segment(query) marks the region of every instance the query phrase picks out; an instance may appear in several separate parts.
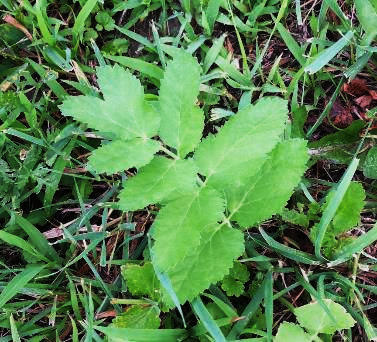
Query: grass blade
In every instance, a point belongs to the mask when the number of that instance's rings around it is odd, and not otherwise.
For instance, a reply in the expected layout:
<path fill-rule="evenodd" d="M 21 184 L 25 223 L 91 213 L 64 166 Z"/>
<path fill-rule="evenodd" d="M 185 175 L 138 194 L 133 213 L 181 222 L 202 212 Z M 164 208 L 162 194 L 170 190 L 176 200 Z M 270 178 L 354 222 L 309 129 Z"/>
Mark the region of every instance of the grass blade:
<path fill-rule="evenodd" d="M 324 2 L 341 20 L 343 25 L 349 30 L 351 27 L 350 22 L 346 15 L 344 14 L 336 0 L 325 0 Z"/>
<path fill-rule="evenodd" d="M 11 314 L 10 317 L 10 324 L 12 339 L 12 341 L 17 342 L 21 342 L 21 341 L 16 324 L 13 317 L 13 314 Z"/>
<path fill-rule="evenodd" d="M 272 273 L 270 270 L 266 275 L 265 295 L 264 299 L 265 313 L 266 324 L 267 334 L 267 341 L 271 342 L 272 340 L 273 318 L 273 280 Z"/>
<path fill-rule="evenodd" d="M 3 290 L 0 295 L 0 308 L 1 308 L 20 291 L 23 287 L 41 271 L 46 265 L 40 265 L 38 266 L 31 266 L 25 269 L 20 273 L 15 276 L 7 285 Z"/>
<path fill-rule="evenodd" d="M 37 250 L 24 240 L 21 238 L 17 236 L 11 234 L 4 231 L 0 231 L 0 240 L 2 240 L 9 244 L 17 247 L 32 255 L 40 260 L 42 260 L 48 263 L 51 261 L 44 256 L 45 255 L 40 254 Z"/>
<path fill-rule="evenodd" d="M 96 57 L 100 67 L 106 66 L 106 63 L 102 55 L 102 54 L 97 45 L 93 39 L 90 40 L 90 41 Z"/>
<path fill-rule="evenodd" d="M 153 37 L 156 45 L 158 55 L 163 69 L 166 69 L 166 62 L 164 53 L 162 50 L 161 45 L 161 41 L 156 27 L 153 21 L 152 22 L 152 26 L 151 24 Z"/>
<path fill-rule="evenodd" d="M 153 64 L 144 61 L 139 59 L 122 56 L 105 56 L 106 58 L 116 62 L 128 68 L 130 68 L 139 71 L 139 72 L 157 80 L 161 80 L 162 79 L 164 75 L 163 70 L 159 67 Z"/>
<path fill-rule="evenodd" d="M 220 342 L 225 342 L 227 341 L 222 333 L 222 332 L 216 323 L 213 319 L 203 303 L 200 297 L 196 297 L 191 303 L 191 305 L 194 311 L 197 315 L 207 330 L 215 340 L 215 341 Z"/>
<path fill-rule="evenodd" d="M 223 35 L 216 39 L 214 41 L 212 46 L 208 51 L 204 60 L 203 65 L 203 74 L 206 74 L 212 65 L 215 61 L 221 50 L 223 46 L 226 35 L 225 32 Z"/>
<path fill-rule="evenodd" d="M 309 254 L 292 248 L 284 245 L 278 242 L 273 239 L 267 234 L 266 234 L 262 228 L 259 228 L 261 234 L 267 243 L 269 247 L 281 254 L 297 262 L 300 262 L 306 264 L 317 265 L 321 263 L 313 257 L 313 256 Z"/>
<path fill-rule="evenodd" d="M 218 15 L 220 6 L 223 1 L 224 0 L 209 0 L 208 3 L 207 10 L 206 8 L 205 14 L 207 21 L 209 30 L 210 30 L 209 34 L 211 34 L 214 27 L 215 22 Z"/>
<path fill-rule="evenodd" d="M 317 119 L 315 123 L 309 130 L 306 135 L 306 139 L 310 138 L 313 133 L 323 121 L 325 117 L 329 114 L 334 104 L 343 85 L 345 80 L 344 76 L 339 82 L 336 89 L 335 90 L 325 108 L 318 119 Z"/>
<path fill-rule="evenodd" d="M 283 39 L 289 50 L 300 64 L 301 66 L 305 66 L 306 64 L 306 59 L 303 55 L 303 50 L 294 39 L 290 33 L 281 23 L 277 23 L 277 29 L 280 34 L 281 38 Z"/>
<path fill-rule="evenodd" d="M 51 46 L 55 46 L 55 40 L 51 34 L 45 20 L 46 15 L 45 11 L 47 7 L 46 1 L 44 0 L 36 0 L 35 7 L 35 14 L 37 18 L 38 25 L 45 43 Z"/>
<path fill-rule="evenodd" d="M 346 35 L 344 36 L 331 46 L 324 50 L 314 57 L 314 61 L 307 66 L 304 70 L 309 73 L 312 74 L 316 73 L 332 60 L 342 49 L 350 43 L 350 41 L 354 34 L 353 31 L 348 31 Z"/>
<path fill-rule="evenodd" d="M 244 319 L 237 321 L 228 335 L 226 340 L 230 341 L 235 339 L 239 337 L 242 332 L 248 324 L 258 309 L 259 309 L 266 290 L 266 277 L 264 281 L 254 295 L 249 303 L 241 315 Z"/>
<path fill-rule="evenodd" d="M 36 250 L 47 258 L 52 262 L 58 263 L 60 259 L 59 255 L 57 253 L 53 247 L 48 243 L 44 235 L 33 225 L 27 220 L 19 215 L 15 215 L 15 223 L 25 231 L 28 235 Z"/>
<path fill-rule="evenodd" d="M 372 229 L 365 234 L 362 235 L 356 239 L 350 244 L 345 246 L 336 252 L 334 256 L 335 260 L 329 263 L 330 267 L 337 265 L 346 261 L 352 258 L 355 253 L 360 253 L 363 249 L 367 247 L 373 243 L 377 240 L 377 223 Z"/>
<path fill-rule="evenodd" d="M 39 75 L 42 79 L 41 81 L 47 84 L 50 88 L 55 94 L 57 96 L 61 99 L 67 96 L 67 94 L 63 87 L 57 82 L 55 78 L 51 77 L 48 71 L 43 68 L 44 67 L 40 65 L 29 59 L 28 61 L 34 69 Z"/>
<path fill-rule="evenodd" d="M 72 37 L 73 47 L 76 48 L 79 41 L 80 33 L 81 35 L 84 31 L 85 22 L 88 17 L 93 9 L 97 2 L 97 0 L 87 0 L 82 8 L 75 21 L 74 25 L 72 29 Z"/>
<path fill-rule="evenodd" d="M 340 204 L 356 170 L 359 163 L 359 159 L 354 158 L 352 161 L 337 187 L 335 195 L 331 199 L 323 214 L 323 215 L 318 225 L 317 237 L 315 243 L 315 254 L 319 259 L 323 259 L 321 252 L 322 241 L 323 241 L 326 231 L 329 225 L 335 214 L 337 209 Z"/>

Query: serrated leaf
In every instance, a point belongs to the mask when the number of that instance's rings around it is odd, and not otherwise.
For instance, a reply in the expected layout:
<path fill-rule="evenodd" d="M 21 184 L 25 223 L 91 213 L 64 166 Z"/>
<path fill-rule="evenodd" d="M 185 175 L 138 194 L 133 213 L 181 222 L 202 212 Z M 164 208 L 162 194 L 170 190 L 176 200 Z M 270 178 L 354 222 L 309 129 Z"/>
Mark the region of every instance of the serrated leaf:
<path fill-rule="evenodd" d="M 125 189 L 120 192 L 118 206 L 125 211 L 133 211 L 144 207 L 153 203 L 163 203 L 167 200 L 172 200 L 184 195 L 194 190 L 196 184 L 197 168 L 192 160 L 172 160 L 157 155 L 149 164 L 139 170 L 138 174 L 130 179 L 125 184 Z"/>
<path fill-rule="evenodd" d="M 197 245 L 192 247 L 189 254 L 174 267 L 167 271 L 168 276 L 181 304 L 183 304 L 186 300 L 190 301 L 212 284 L 222 279 L 229 271 L 233 264 L 233 260 L 239 257 L 244 250 L 244 241 L 243 234 L 238 230 L 230 228 L 228 226 L 217 224 L 213 224 L 202 231 L 200 241 Z"/>
<path fill-rule="evenodd" d="M 160 210 L 152 229 L 153 237 L 155 241 L 153 248 L 156 258 L 158 269 L 163 272 L 173 269 L 189 254 L 200 244 L 201 236 L 201 232 L 209 226 L 221 220 L 225 206 L 225 202 L 218 192 L 212 189 L 202 188 L 167 204 L 164 208 Z"/>
<path fill-rule="evenodd" d="M 364 206 L 365 192 L 361 183 L 351 182 L 345 193 L 339 206 L 337 209 L 332 221 L 333 233 L 337 235 L 345 232 L 357 225 L 360 219 L 360 215 L 361 211 Z M 335 194 L 335 192 L 330 192 L 326 199 L 326 203 L 329 203 Z"/>
<path fill-rule="evenodd" d="M 239 280 L 244 283 L 248 281 L 250 276 L 250 274 L 248 270 L 246 265 L 239 262 L 240 261 L 236 261 L 233 263 L 233 267 L 230 270 L 230 276 L 234 278 Z"/>
<path fill-rule="evenodd" d="M 312 342 L 313 340 L 312 336 L 308 334 L 298 325 L 293 323 L 285 322 L 281 324 L 280 324 L 276 337 L 274 338 L 274 342 L 288 342 L 286 341 L 295 342 Z"/>
<path fill-rule="evenodd" d="M 93 152 L 89 159 L 89 165 L 95 170 L 100 173 L 106 172 L 106 173 L 111 174 L 134 167 L 138 168 L 145 165 L 151 161 L 155 153 L 159 150 L 161 145 L 157 141 L 149 139 L 136 138 L 131 140 L 116 140 L 102 146 Z"/>
<path fill-rule="evenodd" d="M 201 109 L 195 106 L 195 102 L 199 92 L 200 78 L 200 68 L 198 63 L 191 55 L 181 52 L 175 56 L 172 62 L 168 62 L 163 81 L 162 79 L 159 95 L 159 100 L 161 112 L 161 117 L 160 136 L 166 144 L 176 149 L 180 157 L 184 157 L 189 152 L 193 151 L 196 146 L 200 141 L 204 125 L 204 115 Z"/>
<path fill-rule="evenodd" d="M 241 186 L 235 187 L 228 194 L 227 201 L 232 220 L 236 220 L 242 227 L 252 226 L 261 221 L 269 218 L 274 214 L 279 213 L 285 205 L 299 181 L 306 168 L 306 164 L 308 157 L 305 141 L 300 139 L 293 139 L 279 143 L 254 177 L 251 177 L 247 183 Z"/>
<path fill-rule="evenodd" d="M 148 306 L 144 305 L 132 305 L 131 307 L 127 308 L 127 310 L 116 317 L 113 321 L 110 327 L 123 328 L 148 329 L 158 329 L 160 325 L 160 321 L 159 314 L 160 316 L 160 311 L 157 305 L 152 305 Z"/>
<path fill-rule="evenodd" d="M 127 283 L 128 289 L 134 296 L 147 296 L 155 301 L 160 301 L 160 283 L 154 271 L 153 266 L 151 262 L 145 262 L 144 266 L 140 266 L 135 264 L 127 264 L 122 267 L 121 271 L 123 276 Z"/>
<path fill-rule="evenodd" d="M 153 136 L 157 133 L 159 125 L 159 118 L 157 113 L 151 105 L 144 100 L 144 96 L 143 89 L 138 79 L 118 65 L 113 67 L 109 66 L 97 67 L 98 83 L 103 94 L 104 100 L 90 96 L 78 96 L 66 98 L 60 108 L 63 114 L 71 116 L 80 121 L 87 123 L 90 127 L 103 132 L 110 132 L 114 134 L 115 138 L 126 139 L 132 139 L 138 137 L 144 138 Z"/>
<path fill-rule="evenodd" d="M 318 302 L 308 304 L 295 309 L 294 313 L 301 326 L 308 330 L 311 333 L 317 333 L 333 334 L 335 331 L 350 328 L 356 323 L 350 314 L 346 312 L 345 308 L 342 306 L 329 299 L 325 299 L 323 300 L 336 322 L 330 317 Z"/>
<path fill-rule="evenodd" d="M 271 151 L 278 142 L 283 131 L 288 112 L 287 107 L 287 102 L 279 98 L 263 98 L 254 105 L 250 105 L 241 110 L 226 123 L 216 136 L 210 136 L 202 141 L 196 150 L 194 158 L 199 166 L 199 172 L 207 177 L 206 184 L 215 188 L 220 191 L 224 191 L 226 187 L 243 186 L 243 182 L 258 171 L 267 154 Z"/>
<path fill-rule="evenodd" d="M 238 297 L 241 296 L 244 291 L 244 283 L 234 278 L 226 275 L 222 281 L 221 288 L 226 292 L 228 296 L 234 296 Z"/>
<path fill-rule="evenodd" d="M 298 212 L 294 210 L 289 210 L 285 208 L 284 207 L 281 213 L 282 220 L 289 222 L 293 224 L 302 226 L 303 227 L 308 228 L 309 224 L 309 219 L 307 215 L 303 213 Z"/>

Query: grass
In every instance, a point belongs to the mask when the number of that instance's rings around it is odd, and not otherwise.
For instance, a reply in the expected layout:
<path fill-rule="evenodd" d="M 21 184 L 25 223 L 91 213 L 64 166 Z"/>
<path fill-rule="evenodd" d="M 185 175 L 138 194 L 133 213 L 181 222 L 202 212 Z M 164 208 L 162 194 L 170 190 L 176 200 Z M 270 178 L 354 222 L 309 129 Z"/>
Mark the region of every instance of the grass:
<path fill-rule="evenodd" d="M 350 0 L 335 1 L 263 0 L 258 2 L 242 0 L 127 1 L 13 1 L 1 0 L 0 5 L 2 20 L 0 27 L 0 195 L 0 341 L 81 341 L 124 340 L 124 334 L 134 341 L 272 341 L 282 322 L 296 323 L 295 309 L 315 301 L 326 309 L 324 298 L 341 304 L 357 323 L 351 328 L 341 328 L 333 334 L 319 333 L 323 341 L 360 341 L 377 339 L 376 219 L 377 179 L 375 114 L 377 105 L 375 42 L 377 11 L 372 1 Z M 291 114 L 284 135 L 308 140 L 310 158 L 307 171 L 286 206 L 287 210 L 256 227 L 245 229 L 246 249 L 239 261 L 245 268 L 235 266 L 229 277 L 211 286 L 204 294 L 174 310 L 166 311 L 153 296 L 155 276 L 144 281 L 152 294 L 138 294 L 122 275 L 130 265 L 148 267 L 149 249 L 148 232 L 160 207 L 154 205 L 135 212 L 120 212 L 115 205 L 122 181 L 136 173 L 133 168 L 113 175 L 98 174 L 87 165 L 88 157 L 106 137 L 61 114 L 58 106 L 70 95 L 98 95 L 95 66 L 118 63 L 131 71 L 140 79 L 148 101 L 156 99 L 167 62 L 174 53 L 174 48 L 185 50 L 196 57 L 202 68 L 198 105 L 204 110 L 206 121 L 204 134 L 216 133 L 229 117 L 260 97 L 274 95 L 288 100 Z M 332 235 L 335 216 L 340 213 L 356 212 L 357 219 L 342 233 Z M 360 206 L 347 191 L 354 182 L 361 184 L 365 195 Z M 168 284 L 170 279 L 159 273 L 158 278 Z"/>

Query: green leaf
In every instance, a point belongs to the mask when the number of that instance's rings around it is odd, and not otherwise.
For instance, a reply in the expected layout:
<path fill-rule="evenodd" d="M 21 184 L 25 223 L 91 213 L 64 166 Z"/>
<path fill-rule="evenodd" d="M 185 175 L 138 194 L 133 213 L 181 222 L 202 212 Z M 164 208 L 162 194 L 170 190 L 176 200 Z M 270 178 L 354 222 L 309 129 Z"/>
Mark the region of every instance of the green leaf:
<path fill-rule="evenodd" d="M 154 271 L 153 266 L 151 262 L 145 262 L 144 266 L 140 266 L 135 264 L 128 264 L 124 265 L 121 269 L 122 275 L 127 282 L 128 290 L 135 296 L 147 296 L 155 301 L 159 301 L 161 296 L 160 291 L 160 283 Z"/>
<path fill-rule="evenodd" d="M 367 34 L 372 39 L 377 33 L 377 9 L 376 2 L 373 0 L 372 1 L 368 0 L 355 0 L 355 4 L 357 16 L 360 22 Z"/>
<path fill-rule="evenodd" d="M 284 207 L 281 213 L 282 220 L 289 222 L 293 224 L 302 226 L 303 227 L 308 228 L 309 224 L 309 219 L 307 215 L 303 213 L 298 212 L 294 210 L 289 210 L 285 208 Z"/>
<path fill-rule="evenodd" d="M 377 179 L 377 146 L 373 146 L 368 152 L 364 165 L 364 176 L 372 179 Z"/>
<path fill-rule="evenodd" d="M 3 230 L 0 230 L 0 240 L 2 240 L 8 244 L 15 246 L 23 250 L 24 252 L 29 253 L 34 257 L 38 259 L 38 260 L 42 260 L 48 263 L 50 260 L 40 253 L 32 245 L 21 238 L 15 235 L 8 233 Z"/>
<path fill-rule="evenodd" d="M 313 61 L 309 65 L 305 67 L 304 71 L 313 74 L 317 72 L 328 63 L 346 46 L 351 43 L 351 39 L 352 39 L 354 34 L 353 31 L 348 31 L 345 35 L 332 45 L 319 53 L 319 54 L 315 56 Z"/>
<path fill-rule="evenodd" d="M 159 125 L 159 119 L 155 110 L 148 102 L 144 101 L 144 96 L 143 89 L 139 81 L 129 71 L 125 71 L 122 67 L 116 65 L 113 67 L 109 66 L 97 67 L 98 83 L 103 94 L 104 100 L 89 96 L 84 96 L 68 97 L 60 107 L 64 115 L 72 116 L 76 119 L 87 123 L 90 127 L 103 132 L 112 132 L 117 138 L 126 139 L 132 139 L 138 137 L 145 138 L 154 136 L 157 132 Z"/>
<path fill-rule="evenodd" d="M 334 194 L 328 202 L 321 219 L 315 230 L 315 236 L 316 234 L 315 243 L 315 253 L 320 260 L 321 256 L 321 250 L 322 242 L 325 236 L 326 231 L 335 215 L 336 212 L 348 188 L 351 183 L 352 178 L 357 168 L 360 159 L 353 159 L 351 163 L 348 167 L 341 180 L 334 191 Z"/>
<path fill-rule="evenodd" d="M 151 161 L 155 153 L 159 150 L 161 145 L 156 140 L 137 138 L 128 141 L 122 140 L 116 140 L 107 144 L 102 146 L 93 152 L 89 159 L 89 165 L 95 170 L 100 173 L 106 173 L 110 174 L 134 167 L 138 168 L 145 165 Z"/>
<path fill-rule="evenodd" d="M 177 264 L 197 247 L 201 242 L 201 232 L 209 226 L 221 220 L 225 206 L 224 199 L 214 190 L 202 188 L 170 203 L 160 211 L 153 226 L 153 237 L 155 241 L 153 248 L 156 258 L 158 269 L 162 272 L 166 272 L 171 269 L 174 269 Z"/>
<path fill-rule="evenodd" d="M 360 253 L 363 249 L 367 247 L 373 243 L 377 240 L 377 225 L 374 225 L 374 227 L 366 233 L 361 235 L 351 243 L 343 247 L 335 253 L 334 258 L 335 260 L 329 264 L 337 265 L 347 260 L 352 258 L 355 253 Z"/>
<path fill-rule="evenodd" d="M 216 136 L 210 136 L 202 141 L 196 150 L 194 158 L 199 166 L 199 172 L 207 177 L 206 184 L 213 187 L 222 192 L 227 188 L 231 188 L 244 185 L 244 180 L 255 174 L 256 174 L 267 155 L 278 142 L 283 131 L 288 112 L 287 107 L 287 102 L 279 98 L 274 98 L 263 98 L 254 105 L 249 105 L 240 111 L 228 121 Z"/>
<path fill-rule="evenodd" d="M 280 324 L 276 337 L 274 338 L 274 342 L 288 342 L 286 341 L 295 342 L 312 342 L 313 338 L 302 329 L 299 325 L 292 323 L 285 322 L 281 324 Z"/>
<path fill-rule="evenodd" d="M 184 195 L 194 190 L 196 186 L 196 176 L 197 170 L 192 160 L 172 160 L 157 155 L 149 164 L 139 170 L 137 175 L 128 180 L 125 184 L 125 189 L 120 192 L 118 206 L 125 211 L 133 211 L 144 207 L 153 203 L 164 203 L 165 200 L 172 200 Z"/>
<path fill-rule="evenodd" d="M 50 245 L 43 234 L 33 225 L 26 219 L 19 215 L 14 215 L 15 223 L 27 233 L 33 246 L 40 253 L 47 258 L 52 262 L 60 263 L 61 261 L 59 256 L 55 249 Z"/>
<path fill-rule="evenodd" d="M 308 330 L 311 334 L 316 334 L 320 333 L 331 334 L 338 330 L 347 329 L 353 327 L 356 322 L 349 313 L 347 313 L 343 306 L 340 305 L 329 299 L 324 299 L 323 301 L 336 321 L 333 320 L 326 312 L 318 302 L 313 303 L 302 306 L 294 310 L 294 312 L 301 326 Z"/>
<path fill-rule="evenodd" d="M 31 280 L 46 266 L 44 265 L 40 265 L 38 266 L 31 266 L 25 269 L 14 277 L 7 284 L 4 288 L 0 295 L 0 306 L 1 308 L 10 300 Z"/>
<path fill-rule="evenodd" d="M 246 265 L 243 264 L 237 261 L 235 261 L 230 271 L 229 275 L 225 276 L 221 283 L 221 288 L 226 292 L 228 296 L 234 296 L 238 297 L 243 294 L 244 290 L 244 285 L 249 279 L 250 275 L 247 269 Z"/>
<path fill-rule="evenodd" d="M 294 187 L 299 183 L 301 177 L 305 170 L 308 157 L 305 141 L 300 139 L 293 139 L 281 142 L 272 152 L 270 156 L 259 170 L 258 174 L 253 177 L 245 184 L 234 186 L 231 192 L 229 190 L 227 199 L 228 203 L 228 207 L 231 214 L 230 218 L 237 221 L 241 226 L 245 227 L 252 226 L 261 221 L 267 219 L 276 213 L 280 212 L 291 195 Z"/>
<path fill-rule="evenodd" d="M 186 53 L 181 53 L 177 54 L 173 60 L 167 64 L 164 78 L 161 82 L 160 95 L 159 100 L 161 112 L 161 119 L 160 136 L 167 145 L 176 149 L 180 157 L 184 157 L 189 152 L 193 151 L 196 146 L 200 141 L 204 125 L 204 115 L 201 109 L 195 106 L 195 102 L 199 92 L 200 78 L 200 68 L 197 62 L 193 57 Z"/>
<path fill-rule="evenodd" d="M 148 329 L 158 329 L 161 322 L 159 317 L 160 311 L 157 305 L 152 305 L 148 306 L 144 305 L 131 305 L 127 310 L 116 317 L 113 321 L 110 327 L 123 328 Z"/>
<path fill-rule="evenodd" d="M 242 295 L 244 291 L 244 283 L 234 278 L 226 275 L 222 281 L 221 288 L 225 291 L 228 296 L 234 296 L 238 297 Z"/>
<path fill-rule="evenodd" d="M 344 195 L 336 211 L 332 221 L 333 232 L 336 236 L 347 231 L 355 226 L 359 223 L 361 210 L 364 206 L 365 192 L 361 183 L 351 182 Z M 335 195 L 335 191 L 331 191 L 326 198 L 326 202 L 325 206 L 330 203 Z"/>
<path fill-rule="evenodd" d="M 223 333 L 218 325 L 214 320 L 202 301 L 200 297 L 196 297 L 191 303 L 193 310 L 198 317 L 199 317 L 201 324 L 203 324 L 205 328 L 214 339 L 217 342 L 225 342 L 227 341 L 223 334 Z"/>
<path fill-rule="evenodd" d="M 97 0 L 87 0 L 77 16 L 75 20 L 74 25 L 72 29 L 72 37 L 73 39 L 72 44 L 75 48 L 79 40 L 80 36 L 84 30 L 85 24 L 86 19 L 87 19 L 97 3 Z"/>
<path fill-rule="evenodd" d="M 115 342 L 174 342 L 183 341 L 188 335 L 187 331 L 183 329 L 143 329 L 121 328 L 107 327 L 95 326 L 94 328 L 102 332 L 108 337 L 108 341 Z"/>
<path fill-rule="evenodd" d="M 210 286 L 210 284 L 215 283 L 223 278 L 229 271 L 233 264 L 233 260 L 239 257 L 244 252 L 244 241 L 243 234 L 239 231 L 224 225 L 214 224 L 202 231 L 200 242 L 194 246 L 189 239 L 187 242 L 192 247 L 188 254 L 173 268 L 169 269 L 167 273 L 171 281 L 173 287 L 182 305 L 187 300 L 191 300 Z M 178 250 L 175 251 L 179 254 Z"/>
<path fill-rule="evenodd" d="M 234 278 L 239 280 L 244 283 L 248 281 L 249 279 L 250 274 L 248 270 L 246 265 L 238 261 L 233 262 L 233 266 L 230 270 L 230 276 Z"/>
<path fill-rule="evenodd" d="M 128 57 L 124 56 L 109 56 L 111 55 L 105 57 L 122 65 L 127 67 L 138 71 L 141 73 L 158 80 L 162 79 L 164 74 L 162 68 L 159 67 L 154 64 L 146 62 L 145 61 L 141 59 Z"/>

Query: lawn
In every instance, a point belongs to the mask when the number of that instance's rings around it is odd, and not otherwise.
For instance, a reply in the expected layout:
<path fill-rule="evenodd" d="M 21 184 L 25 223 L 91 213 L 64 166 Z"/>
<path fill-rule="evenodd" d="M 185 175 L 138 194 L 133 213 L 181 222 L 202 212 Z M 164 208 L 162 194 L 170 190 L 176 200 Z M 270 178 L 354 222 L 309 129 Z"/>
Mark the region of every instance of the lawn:
<path fill-rule="evenodd" d="M 126 341 L 139 342 L 212 341 L 299 342 L 320 341 L 377 341 L 377 145 L 377 95 L 376 68 L 377 2 L 373 0 L 148 0 L 66 0 L 61 2 L 46 0 L 1 0 L 0 54 L 0 341 Z"/>

